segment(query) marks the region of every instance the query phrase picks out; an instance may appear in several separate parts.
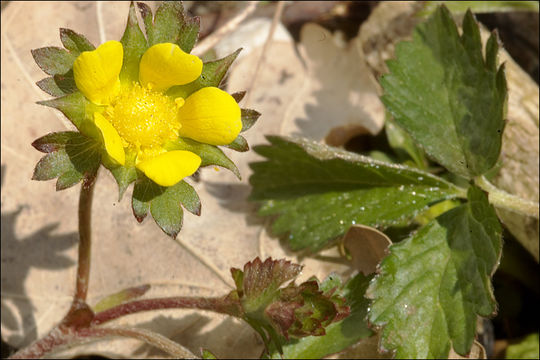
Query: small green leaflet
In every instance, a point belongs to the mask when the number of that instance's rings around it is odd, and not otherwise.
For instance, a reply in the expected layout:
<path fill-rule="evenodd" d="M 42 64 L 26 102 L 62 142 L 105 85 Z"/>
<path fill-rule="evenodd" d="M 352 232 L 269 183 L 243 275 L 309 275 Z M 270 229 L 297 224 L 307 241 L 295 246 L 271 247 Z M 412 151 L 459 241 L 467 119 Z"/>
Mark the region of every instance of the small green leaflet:
<path fill-rule="evenodd" d="M 539 359 L 539 333 L 533 333 L 524 338 L 521 342 L 515 344 L 509 345 L 506 351 L 506 359 Z"/>
<path fill-rule="evenodd" d="M 368 301 L 364 296 L 371 277 L 366 277 L 360 273 L 348 281 L 338 293 L 342 296 L 346 298 L 348 307 L 349 305 L 352 313 L 346 318 L 338 322 L 331 324 L 326 327 L 326 334 L 322 336 L 310 336 L 299 339 L 292 339 L 283 346 L 283 353 L 281 356 L 278 351 L 273 351 L 270 358 L 281 359 L 319 359 L 334 353 L 340 352 L 350 346 L 362 339 L 372 335 L 372 331 L 368 328 L 366 318 L 368 305 Z M 327 278 L 321 285 L 322 290 L 329 281 Z"/>
<path fill-rule="evenodd" d="M 289 244 L 293 250 L 308 249 L 314 252 L 324 247 L 332 240 L 344 234 L 351 224 L 360 224 L 383 227 L 409 223 L 416 214 L 435 202 L 458 197 L 464 191 L 441 179 L 421 170 L 383 162 L 311 141 L 306 139 L 268 136 L 271 146 L 266 145 L 254 147 L 255 152 L 265 157 L 266 161 L 249 164 L 254 172 L 250 179 L 253 189 L 250 199 L 262 202 L 260 215 L 280 215 L 273 225 L 274 232 L 278 234 L 289 232 Z"/>
<path fill-rule="evenodd" d="M 469 352 L 475 336 L 477 316 L 491 317 L 497 310 L 490 280 L 500 259 L 502 247 L 501 228 L 494 210 L 483 191 L 472 186 L 468 192 L 468 202 L 441 215 L 430 222 L 410 238 L 391 246 L 390 253 L 381 263 L 380 272 L 371 283 L 366 295 L 373 300 L 368 316 L 372 324 L 382 327 L 381 347 L 388 350 L 396 350 L 396 358 L 447 358 L 451 346 L 462 356 Z"/>
<path fill-rule="evenodd" d="M 426 22 L 417 26 L 414 33 L 412 42 L 401 42 L 396 47 L 396 59 L 387 62 L 390 73 L 382 77 L 381 84 L 384 89 L 383 102 L 400 126 L 406 131 L 423 147 L 427 154 L 452 172 L 469 179 L 486 172 L 494 166 L 499 156 L 504 125 L 505 108 L 507 92 L 503 66 L 497 68 L 498 41 L 496 33 L 492 34 L 487 42 L 484 61 L 478 24 L 469 10 L 463 19 L 463 35 L 459 36 L 458 30 L 448 10 L 442 5 Z"/>

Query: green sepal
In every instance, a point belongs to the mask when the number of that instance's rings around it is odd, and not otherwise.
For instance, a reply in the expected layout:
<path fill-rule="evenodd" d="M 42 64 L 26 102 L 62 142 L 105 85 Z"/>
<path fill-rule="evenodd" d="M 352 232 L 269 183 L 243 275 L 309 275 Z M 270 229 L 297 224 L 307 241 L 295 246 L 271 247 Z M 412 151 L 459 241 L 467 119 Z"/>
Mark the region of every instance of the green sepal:
<path fill-rule="evenodd" d="M 174 86 L 169 89 L 166 94 L 173 97 L 179 97 L 186 98 L 193 93 L 205 87 L 218 87 L 230 67 L 242 49 L 238 49 L 233 53 L 221 59 L 204 63 L 201 75 L 194 81 L 185 85 Z"/>
<path fill-rule="evenodd" d="M 409 224 L 419 212 L 436 202 L 464 195 L 463 190 L 440 178 L 422 170 L 401 165 L 382 162 L 360 155 L 305 139 L 268 136 L 271 145 L 255 146 L 254 151 L 266 158 L 266 161 L 251 163 L 253 174 L 250 178 L 250 184 L 254 187 L 249 199 L 262 202 L 259 214 L 264 216 L 279 215 L 272 226 L 272 230 L 276 235 L 289 234 L 287 241 L 292 250 L 301 250 L 318 251 L 345 233 L 351 225 L 360 224 L 382 228 Z"/>
<path fill-rule="evenodd" d="M 36 83 L 37 86 L 43 91 L 52 96 L 56 97 L 60 97 L 66 95 L 66 94 L 59 86 L 55 81 L 55 80 L 52 76 L 43 79 L 37 82 Z"/>
<path fill-rule="evenodd" d="M 246 91 L 241 91 L 231 94 L 231 95 L 238 104 L 242 99 L 243 99 L 246 94 Z"/>
<path fill-rule="evenodd" d="M 126 151 L 126 160 L 124 165 L 118 165 L 115 161 L 110 158 L 106 152 L 103 153 L 102 159 L 102 163 L 111 173 L 115 179 L 118 185 L 119 193 L 118 201 L 121 201 L 122 198 L 129 185 L 137 179 L 138 175 L 136 168 L 135 169 L 136 152 L 132 151 Z"/>
<path fill-rule="evenodd" d="M 66 49 L 70 51 L 73 55 L 77 56 L 84 51 L 91 51 L 95 50 L 95 46 L 84 36 L 73 31 L 73 30 L 65 28 L 60 28 L 60 38 L 62 43 Z"/>
<path fill-rule="evenodd" d="M 133 2 L 131 2 L 126 27 L 123 35 L 120 41 L 123 47 L 123 63 L 120 75 L 120 81 L 134 81 L 138 82 L 139 78 L 139 63 L 142 56 L 148 47 L 147 41 L 139 26 L 136 14 L 135 6 Z"/>
<path fill-rule="evenodd" d="M 145 4 L 141 3 L 137 3 L 144 23 L 149 46 L 152 46 L 159 43 L 177 43 L 180 32 L 185 22 L 183 11 L 183 5 L 178 1 L 164 1 L 158 8 L 154 17 L 152 17 L 151 9 Z"/>
<path fill-rule="evenodd" d="M 381 347 L 390 350 L 396 350 L 396 358 L 447 358 L 451 345 L 458 354 L 465 356 L 470 351 L 475 335 L 478 316 L 488 317 L 494 315 L 497 307 L 491 282 L 491 277 L 499 263 L 502 250 L 502 229 L 494 209 L 489 203 L 487 194 L 472 185 L 468 192 L 468 202 L 444 213 L 421 228 L 409 238 L 391 246 L 390 253 L 380 264 L 378 274 L 367 289 L 366 296 L 373 300 L 368 313 L 370 323 L 383 329 L 381 333 Z"/>
<path fill-rule="evenodd" d="M 64 74 L 57 74 L 53 76 L 45 78 L 35 83 L 42 90 L 52 96 L 57 97 L 61 97 L 65 95 L 73 93 L 78 91 L 74 80 L 73 71 L 71 70 Z"/>
<path fill-rule="evenodd" d="M 90 102 L 85 98 L 83 94 L 77 91 L 71 94 L 66 95 L 61 97 L 49 100 L 42 101 L 38 101 L 37 104 L 38 104 L 54 108 L 61 111 L 78 129 L 86 118 L 86 113 L 87 109 L 90 109 Z"/>
<path fill-rule="evenodd" d="M 471 12 L 466 13 L 463 22 L 463 33 L 461 37 L 450 13 L 445 6 L 440 6 L 428 21 L 417 26 L 414 33 L 412 42 L 401 42 L 396 47 L 396 59 L 387 62 L 390 73 L 381 78 L 384 94 L 381 99 L 398 124 L 414 138 L 417 143 L 421 145 L 428 155 L 452 172 L 469 179 L 486 172 L 494 166 L 499 156 L 501 148 L 507 94 L 504 73 L 502 66 L 496 71 L 497 40 L 496 34 L 492 34 L 487 46 L 484 61 L 478 26 Z"/>
<path fill-rule="evenodd" d="M 216 165 L 227 169 L 234 173 L 241 180 L 241 176 L 239 171 L 235 164 L 217 147 L 212 145 L 201 143 L 188 138 L 178 138 L 177 140 L 166 143 L 164 148 L 168 150 L 186 150 L 197 154 L 201 159 L 201 167 Z"/>
<path fill-rule="evenodd" d="M 46 73 L 50 75 L 60 74 L 64 74 L 72 69 L 76 56 L 62 48 L 56 47 L 45 47 L 37 49 L 31 50 L 31 53 L 38 66 Z"/>
<path fill-rule="evenodd" d="M 223 146 L 239 152 L 245 152 L 249 150 L 249 145 L 247 141 L 243 136 L 239 135 L 238 135 L 236 139 L 231 143 Z"/>
<path fill-rule="evenodd" d="M 256 122 L 261 115 L 260 113 L 254 110 L 250 109 L 241 109 L 241 116 L 242 126 L 241 133 L 246 131 L 252 127 Z M 234 93 L 233 96 L 234 98 Z"/>
<path fill-rule="evenodd" d="M 77 132 L 60 132 L 49 134 L 34 141 L 32 144 L 37 150 L 47 153 L 36 165 L 32 179 L 35 180 L 49 180 L 58 177 L 56 185 L 56 190 L 63 190 L 76 184 L 83 179 L 87 182 L 91 182 L 95 177 L 101 161 L 101 144 Z"/>
<path fill-rule="evenodd" d="M 176 42 L 183 51 L 187 53 L 190 53 L 197 41 L 200 29 L 200 17 L 194 17 L 192 18 L 185 18 L 177 40 Z"/>
<path fill-rule="evenodd" d="M 182 206 L 190 212 L 196 215 L 200 215 L 201 207 L 200 199 L 194 189 L 184 181 L 182 181 L 170 187 L 163 187 L 156 184 L 145 176 L 135 182 L 132 200 L 132 208 L 137 221 L 142 222 L 149 211 L 157 224 L 165 233 L 175 239 L 181 229 L 183 221 L 183 213 Z"/>

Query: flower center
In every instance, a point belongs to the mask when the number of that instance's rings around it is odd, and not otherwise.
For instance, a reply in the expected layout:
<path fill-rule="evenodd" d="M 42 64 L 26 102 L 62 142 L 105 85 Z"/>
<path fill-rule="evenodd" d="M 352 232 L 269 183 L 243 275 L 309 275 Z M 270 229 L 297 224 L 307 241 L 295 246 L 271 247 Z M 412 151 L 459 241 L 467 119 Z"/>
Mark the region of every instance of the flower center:
<path fill-rule="evenodd" d="M 177 118 L 177 113 L 178 107 L 174 100 L 162 94 L 143 87 L 135 82 L 131 87 L 123 91 L 114 100 L 111 105 L 107 110 L 108 117 L 120 136 L 127 144 L 137 148 L 158 146 L 169 140 L 173 140 L 178 136 L 178 132 L 181 126 Z"/>

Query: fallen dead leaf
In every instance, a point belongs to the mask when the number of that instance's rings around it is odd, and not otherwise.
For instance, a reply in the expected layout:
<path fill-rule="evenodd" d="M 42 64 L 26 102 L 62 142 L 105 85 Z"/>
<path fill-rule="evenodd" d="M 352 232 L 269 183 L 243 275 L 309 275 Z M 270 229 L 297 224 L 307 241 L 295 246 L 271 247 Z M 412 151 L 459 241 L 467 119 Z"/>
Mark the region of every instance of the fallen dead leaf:
<path fill-rule="evenodd" d="M 352 258 L 352 267 L 360 271 L 366 276 L 375 272 L 378 265 L 387 254 L 389 246 L 392 244 L 390 238 L 380 231 L 372 227 L 361 225 L 352 225 L 345 235 L 343 241 L 345 248 L 349 251 Z"/>

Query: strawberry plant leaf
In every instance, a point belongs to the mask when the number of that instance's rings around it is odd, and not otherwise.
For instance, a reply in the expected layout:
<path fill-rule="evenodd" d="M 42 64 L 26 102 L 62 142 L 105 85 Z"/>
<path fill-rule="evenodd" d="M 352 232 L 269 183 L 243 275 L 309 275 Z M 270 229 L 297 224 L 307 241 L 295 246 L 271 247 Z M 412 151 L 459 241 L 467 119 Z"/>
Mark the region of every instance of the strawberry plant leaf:
<path fill-rule="evenodd" d="M 416 214 L 436 202 L 456 197 L 464 191 L 442 179 L 421 170 L 383 162 L 305 139 L 269 136 L 270 146 L 266 145 L 254 147 L 255 152 L 265 157 L 266 161 L 249 164 L 254 172 L 250 179 L 253 190 L 250 199 L 261 202 L 260 215 L 279 215 L 272 228 L 276 234 L 290 233 L 288 241 L 293 250 L 307 249 L 317 251 L 334 239 L 344 234 L 351 225 L 356 224 L 383 227 L 409 223 Z"/>
<path fill-rule="evenodd" d="M 496 304 L 491 283 L 491 277 L 500 259 L 502 246 L 501 227 L 493 207 L 488 202 L 486 194 L 475 186 L 468 190 L 468 202 L 440 215 L 407 239 L 391 246 L 389 255 L 381 262 L 379 274 L 374 278 L 366 294 L 373 300 L 368 316 L 371 323 L 382 328 L 381 348 L 396 350 L 396 358 L 447 358 L 451 345 L 458 354 L 465 356 L 470 350 L 475 337 L 477 316 L 491 317 L 496 311 Z"/>
<path fill-rule="evenodd" d="M 396 59 L 387 63 L 390 73 L 382 77 L 381 84 L 384 89 L 383 102 L 400 126 L 412 136 L 415 141 L 423 147 L 427 154 L 452 172 L 469 179 L 486 172 L 494 166 L 499 156 L 504 125 L 505 107 L 507 91 L 503 66 L 496 68 L 497 45 L 496 32 L 491 35 L 484 60 L 478 25 L 470 11 L 466 13 L 463 22 L 463 35 L 459 35 L 458 30 L 448 10 L 442 5 L 426 22 L 418 25 L 414 32 L 412 42 L 401 42 L 396 47 Z"/>

